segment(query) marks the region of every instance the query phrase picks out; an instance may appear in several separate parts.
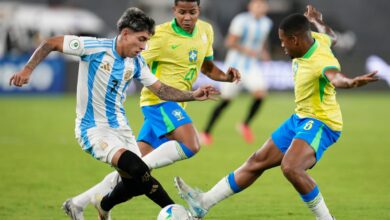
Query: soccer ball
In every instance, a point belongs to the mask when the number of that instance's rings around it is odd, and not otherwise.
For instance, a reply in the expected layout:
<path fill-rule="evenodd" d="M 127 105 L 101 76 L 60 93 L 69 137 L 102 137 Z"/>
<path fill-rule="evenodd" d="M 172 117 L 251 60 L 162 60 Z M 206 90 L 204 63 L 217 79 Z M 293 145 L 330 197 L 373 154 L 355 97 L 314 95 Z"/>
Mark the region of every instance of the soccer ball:
<path fill-rule="evenodd" d="M 160 212 L 157 218 L 157 220 L 191 220 L 193 219 L 191 215 L 187 210 L 186 208 L 181 205 L 177 204 L 172 204 L 163 208 Z"/>

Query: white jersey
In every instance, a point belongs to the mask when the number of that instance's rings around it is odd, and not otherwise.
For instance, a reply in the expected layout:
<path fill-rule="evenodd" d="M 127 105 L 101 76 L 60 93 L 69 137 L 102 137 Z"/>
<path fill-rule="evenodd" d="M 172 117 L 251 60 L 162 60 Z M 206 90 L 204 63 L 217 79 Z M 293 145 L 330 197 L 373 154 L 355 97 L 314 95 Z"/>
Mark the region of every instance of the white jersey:
<path fill-rule="evenodd" d="M 261 50 L 269 34 L 272 27 L 272 23 L 271 19 L 266 16 L 257 19 L 252 15 L 248 12 L 237 14 L 233 19 L 229 28 L 229 34 L 235 35 L 240 37 L 239 40 L 240 45 L 244 47 L 259 51 Z M 244 74 L 250 71 L 250 69 L 253 65 L 257 65 L 258 61 L 256 58 L 250 57 L 240 52 L 235 49 L 230 49 L 227 54 L 225 61 L 225 65 L 237 68 Z"/>
<path fill-rule="evenodd" d="M 84 137 L 88 129 L 95 127 L 110 128 L 130 129 L 123 105 L 126 98 L 126 89 L 133 77 L 138 80 L 145 86 L 150 86 L 158 80 L 150 71 L 144 60 L 140 55 L 134 58 L 123 58 L 116 52 L 116 38 L 112 39 L 100 39 L 89 37 L 82 37 L 66 35 L 64 38 L 63 51 L 65 54 L 76 55 L 80 57 L 77 89 L 76 122 L 76 138 Z"/>

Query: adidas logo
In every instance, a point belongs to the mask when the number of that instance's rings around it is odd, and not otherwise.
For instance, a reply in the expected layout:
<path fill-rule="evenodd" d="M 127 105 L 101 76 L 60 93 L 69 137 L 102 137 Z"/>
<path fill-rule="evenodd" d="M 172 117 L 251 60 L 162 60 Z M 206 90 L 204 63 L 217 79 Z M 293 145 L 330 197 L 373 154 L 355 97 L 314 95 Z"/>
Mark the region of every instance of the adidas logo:
<path fill-rule="evenodd" d="M 99 67 L 101 69 L 107 72 L 111 72 L 111 67 L 109 63 L 107 62 L 103 63 L 101 63 Z"/>

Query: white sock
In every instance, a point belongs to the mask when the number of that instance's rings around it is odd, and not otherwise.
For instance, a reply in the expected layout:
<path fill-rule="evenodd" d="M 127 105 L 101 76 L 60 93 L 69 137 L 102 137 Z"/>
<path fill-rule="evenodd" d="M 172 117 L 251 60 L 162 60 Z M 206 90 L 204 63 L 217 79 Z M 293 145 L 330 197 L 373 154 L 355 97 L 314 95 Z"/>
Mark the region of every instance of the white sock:
<path fill-rule="evenodd" d="M 330 213 L 320 192 L 313 200 L 309 202 L 305 202 L 308 207 L 313 213 L 316 217 L 317 220 L 332 220 L 333 218 Z"/>
<path fill-rule="evenodd" d="M 231 188 L 227 177 L 224 177 L 211 189 L 203 194 L 201 199 L 203 208 L 207 209 L 207 210 L 216 204 L 225 199 L 236 193 L 231 189 Z"/>
<path fill-rule="evenodd" d="M 120 180 L 119 173 L 116 171 L 114 171 L 105 176 L 105 178 L 100 182 L 91 188 L 84 192 L 72 198 L 72 201 L 75 205 L 84 209 L 91 201 L 97 197 L 102 197 L 104 196 L 112 190 Z"/>
<path fill-rule="evenodd" d="M 188 149 L 188 148 L 181 144 L 177 141 L 173 140 L 166 142 L 161 145 L 156 149 L 151 152 L 142 158 L 145 163 L 147 164 L 150 169 L 160 168 L 181 160 L 186 159 L 194 155 L 195 154 Z"/>

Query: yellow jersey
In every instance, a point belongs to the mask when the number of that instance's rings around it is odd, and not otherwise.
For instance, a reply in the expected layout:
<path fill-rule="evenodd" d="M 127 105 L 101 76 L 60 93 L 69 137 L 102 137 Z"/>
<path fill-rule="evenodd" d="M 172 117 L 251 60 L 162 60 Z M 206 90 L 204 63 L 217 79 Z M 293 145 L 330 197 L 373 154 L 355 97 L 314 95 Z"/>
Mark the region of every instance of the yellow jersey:
<path fill-rule="evenodd" d="M 343 123 L 339 105 L 336 100 L 336 93 L 335 88 L 329 81 L 324 73 L 328 69 L 336 69 L 340 70 L 340 64 L 331 51 L 331 39 L 327 35 L 314 32 L 311 33 L 315 41 L 303 57 L 292 59 L 292 67 L 294 75 L 294 85 L 296 107 L 295 112 L 300 117 L 310 117 L 320 120 L 330 127 L 332 130 L 341 131 Z"/>
<path fill-rule="evenodd" d="M 156 27 L 156 32 L 148 42 L 146 50 L 142 52 L 142 55 L 151 69 L 151 72 L 162 82 L 168 85 L 181 90 L 192 90 L 192 85 L 196 80 L 204 60 L 213 60 L 213 30 L 211 25 L 201 20 L 198 20 L 192 34 L 187 33 L 177 24 L 175 18 L 171 22 L 167 22 Z M 144 87 L 141 92 L 140 105 L 145 106 L 158 104 L 164 102 L 148 89 Z M 180 103 L 184 108 L 187 103 Z"/>

